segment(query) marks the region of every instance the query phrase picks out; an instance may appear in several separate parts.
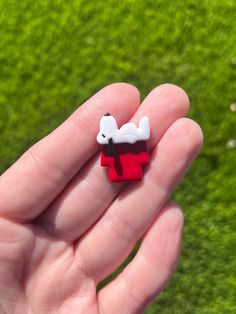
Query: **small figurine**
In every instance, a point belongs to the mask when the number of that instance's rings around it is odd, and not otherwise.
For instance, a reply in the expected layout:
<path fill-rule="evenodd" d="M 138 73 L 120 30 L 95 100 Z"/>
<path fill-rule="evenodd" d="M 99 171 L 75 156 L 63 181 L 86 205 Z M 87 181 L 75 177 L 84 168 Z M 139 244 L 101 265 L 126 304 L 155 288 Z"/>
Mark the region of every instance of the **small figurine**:
<path fill-rule="evenodd" d="M 101 161 L 101 166 L 105 166 L 109 167 L 109 177 L 110 181 L 136 181 L 142 179 L 142 165 L 150 162 L 150 158 L 147 149 L 146 142 L 150 136 L 150 129 L 149 120 L 146 116 L 141 118 L 138 127 L 133 123 L 126 123 L 119 129 L 114 117 L 107 112 L 100 120 L 100 130 L 97 136 L 98 143 L 102 144 Z"/>

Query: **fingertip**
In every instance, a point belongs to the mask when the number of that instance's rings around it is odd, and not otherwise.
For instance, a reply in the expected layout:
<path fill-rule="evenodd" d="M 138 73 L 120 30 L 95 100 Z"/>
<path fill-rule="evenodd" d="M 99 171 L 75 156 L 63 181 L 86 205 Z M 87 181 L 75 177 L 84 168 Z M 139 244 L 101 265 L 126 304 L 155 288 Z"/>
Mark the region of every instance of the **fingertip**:
<path fill-rule="evenodd" d="M 183 117 L 178 119 L 177 119 L 173 125 L 169 128 L 167 132 L 169 141 L 177 141 L 181 143 L 181 149 L 186 149 L 188 152 L 190 148 L 192 153 L 195 156 L 201 149 L 203 145 L 203 138 L 204 140 L 203 132 L 201 128 L 198 123 L 191 119 L 189 118 Z"/>
<path fill-rule="evenodd" d="M 165 220 L 167 220 L 169 227 L 175 229 L 177 228 L 178 229 L 183 227 L 184 221 L 184 214 L 181 208 L 178 204 L 173 201 L 169 201 L 163 209 L 161 213 L 165 215 Z"/>
<path fill-rule="evenodd" d="M 168 233 L 178 232 L 179 229 L 182 229 L 184 222 L 184 216 L 183 212 L 181 208 L 178 204 L 173 201 L 168 201 L 160 211 L 157 216 L 153 223 L 152 228 L 157 233 L 160 228 L 164 228 L 166 233 L 166 229 L 168 229 Z"/>
<path fill-rule="evenodd" d="M 193 135 L 195 140 L 195 144 L 197 148 L 198 152 L 199 151 L 202 149 L 204 141 L 204 134 L 202 129 L 199 124 L 195 121 L 189 118 L 185 118 L 192 124 L 191 131 L 192 129 L 192 135 Z"/>
<path fill-rule="evenodd" d="M 179 122 L 179 129 L 182 129 L 188 137 L 189 138 L 191 138 L 192 144 L 193 144 L 196 151 L 197 152 L 199 152 L 201 149 L 203 145 L 204 139 L 204 135 L 202 130 L 199 124 L 195 121 L 190 118 L 182 118 L 177 121 L 178 124 Z"/>
<path fill-rule="evenodd" d="M 186 92 L 180 87 L 176 85 L 169 83 L 165 83 L 156 87 L 151 91 L 149 95 L 158 99 L 162 99 L 163 100 L 170 105 L 171 105 L 172 102 L 172 105 L 176 107 L 175 111 L 176 110 L 179 111 L 182 116 L 185 116 L 188 112 L 190 104 L 189 98 Z M 171 99 L 171 101 L 167 101 L 165 100 Z"/>
<path fill-rule="evenodd" d="M 178 98 L 183 107 L 185 107 L 186 112 L 188 112 L 190 104 L 190 101 L 188 95 L 184 89 L 179 86 L 178 86 L 174 84 L 169 83 L 165 83 L 161 85 L 160 84 L 159 88 L 164 95 L 165 92 L 168 96 L 170 94 L 175 96 L 177 100 Z"/>
<path fill-rule="evenodd" d="M 108 85 L 103 88 L 100 92 L 102 92 L 109 95 L 112 93 L 113 96 L 118 97 L 122 97 L 125 95 L 128 99 L 132 99 L 133 102 L 139 104 L 140 102 L 140 93 L 137 87 L 129 83 L 123 82 L 116 82 L 118 83 L 113 83 Z"/>

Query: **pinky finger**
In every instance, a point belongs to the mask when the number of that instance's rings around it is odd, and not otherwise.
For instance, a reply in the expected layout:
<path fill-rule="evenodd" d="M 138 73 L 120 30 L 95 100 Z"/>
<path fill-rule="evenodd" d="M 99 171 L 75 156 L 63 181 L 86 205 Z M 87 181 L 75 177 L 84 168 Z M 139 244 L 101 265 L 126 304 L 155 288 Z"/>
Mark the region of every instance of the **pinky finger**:
<path fill-rule="evenodd" d="M 178 260 L 182 235 L 183 219 L 183 215 L 181 209 L 176 205 L 172 203 L 168 203 L 163 209 L 147 232 L 144 238 L 138 253 L 128 266 L 119 274 L 117 278 L 103 288 L 98 295 L 98 302 L 101 314 L 113 313 L 132 314 L 143 313 L 147 305 L 156 297 L 160 294 L 173 271 Z"/>

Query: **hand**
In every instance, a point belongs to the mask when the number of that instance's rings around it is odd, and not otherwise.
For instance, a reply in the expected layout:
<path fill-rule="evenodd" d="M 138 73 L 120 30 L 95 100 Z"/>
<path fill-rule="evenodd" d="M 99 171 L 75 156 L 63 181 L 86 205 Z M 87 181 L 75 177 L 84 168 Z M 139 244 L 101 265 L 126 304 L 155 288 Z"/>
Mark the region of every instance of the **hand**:
<path fill-rule="evenodd" d="M 168 84 L 163 85 L 153 90 L 139 107 L 139 94 L 136 88 L 127 84 L 119 83 L 105 87 L 91 98 L 54 131 L 31 148 L 10 168 L 0 177 L 0 305 L 1 313 L 37 313 L 113 314 L 142 313 L 149 302 L 160 293 L 171 274 L 178 259 L 183 221 L 183 214 L 178 206 L 168 201 L 171 192 L 184 174 L 202 145 L 202 133 L 198 125 L 188 118 L 184 118 L 188 109 L 188 99 L 185 93 L 178 87 Z M 120 125 L 130 119 L 137 123 L 143 115 L 149 116 L 151 128 L 151 137 L 149 141 L 151 153 L 151 163 L 145 169 L 144 179 L 140 182 L 125 184 L 108 182 L 106 170 L 99 165 L 99 146 L 96 141 L 100 118 L 107 110 L 115 117 Z M 109 284 L 96 293 L 97 284 L 115 270 L 129 254 L 137 241 L 142 237 L 143 241 L 137 254 L 130 264 Z"/>

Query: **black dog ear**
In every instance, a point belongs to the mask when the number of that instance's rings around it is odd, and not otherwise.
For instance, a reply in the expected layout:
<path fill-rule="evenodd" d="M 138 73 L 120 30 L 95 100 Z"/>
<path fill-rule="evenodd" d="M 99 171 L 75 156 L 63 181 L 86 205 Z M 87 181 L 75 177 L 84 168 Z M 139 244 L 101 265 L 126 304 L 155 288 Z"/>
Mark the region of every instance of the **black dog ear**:
<path fill-rule="evenodd" d="M 112 138 L 109 138 L 108 143 L 108 152 L 109 156 L 113 156 L 114 158 L 115 154 L 115 148 Z"/>
<path fill-rule="evenodd" d="M 110 116 L 110 113 L 106 112 L 108 113 L 104 114 L 104 116 Z"/>

